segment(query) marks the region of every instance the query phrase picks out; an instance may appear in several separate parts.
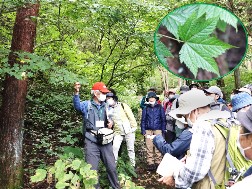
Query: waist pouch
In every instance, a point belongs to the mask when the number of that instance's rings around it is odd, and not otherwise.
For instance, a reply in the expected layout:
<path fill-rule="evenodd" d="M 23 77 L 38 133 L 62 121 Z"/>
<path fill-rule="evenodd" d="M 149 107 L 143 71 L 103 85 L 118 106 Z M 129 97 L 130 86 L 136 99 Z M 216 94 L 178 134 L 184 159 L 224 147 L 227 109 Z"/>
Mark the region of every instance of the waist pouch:
<path fill-rule="evenodd" d="M 102 128 L 96 131 L 92 130 L 90 132 L 95 136 L 97 140 L 97 144 L 101 145 L 105 145 L 108 144 L 113 141 L 114 135 L 114 131 L 112 129 L 106 128 Z"/>

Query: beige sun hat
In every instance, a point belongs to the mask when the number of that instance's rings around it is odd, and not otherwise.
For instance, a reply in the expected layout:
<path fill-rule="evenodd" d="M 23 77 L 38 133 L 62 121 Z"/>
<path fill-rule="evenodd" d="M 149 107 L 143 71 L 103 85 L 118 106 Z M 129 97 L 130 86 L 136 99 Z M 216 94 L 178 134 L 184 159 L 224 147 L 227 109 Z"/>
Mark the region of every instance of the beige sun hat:
<path fill-rule="evenodd" d="M 169 114 L 170 116 L 175 118 L 176 120 L 177 115 L 184 115 L 188 114 L 192 111 L 198 108 L 206 106 L 214 102 L 214 100 L 212 97 L 208 96 L 206 96 L 204 92 L 201 90 L 196 89 L 187 92 L 183 94 L 178 98 L 179 106 L 177 109 L 173 110 L 171 110 Z"/>

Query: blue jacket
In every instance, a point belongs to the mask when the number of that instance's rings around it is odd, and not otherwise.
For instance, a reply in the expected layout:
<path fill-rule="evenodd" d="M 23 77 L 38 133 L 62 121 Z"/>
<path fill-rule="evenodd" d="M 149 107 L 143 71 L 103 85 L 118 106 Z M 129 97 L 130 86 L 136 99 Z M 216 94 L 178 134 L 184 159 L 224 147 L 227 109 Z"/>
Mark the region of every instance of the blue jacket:
<path fill-rule="evenodd" d="M 153 107 L 149 105 L 148 105 L 143 109 L 141 123 L 141 134 L 146 134 L 146 130 L 162 130 L 163 134 L 164 133 L 166 126 L 166 122 L 165 113 L 163 107 L 159 104 L 156 103 Z"/>
<path fill-rule="evenodd" d="M 104 127 L 107 127 L 107 118 L 106 114 L 105 103 L 103 102 L 100 104 L 96 104 L 93 100 L 89 101 L 89 100 L 81 102 L 80 99 L 79 95 L 74 95 L 73 100 L 74 107 L 77 111 L 81 113 L 83 118 L 83 135 L 90 140 L 96 143 L 97 141 L 96 137 L 89 131 L 93 130 L 97 130 L 100 128 L 96 127 L 96 121 L 104 121 Z"/>
<path fill-rule="evenodd" d="M 154 137 L 153 142 L 156 147 L 163 155 L 166 153 L 168 153 L 175 157 L 179 159 L 183 158 L 190 146 L 191 141 L 192 137 L 192 131 L 191 133 L 190 129 L 185 129 L 179 136 L 177 139 L 170 144 L 166 142 L 164 138 L 160 135 L 156 135 L 158 136 Z"/>

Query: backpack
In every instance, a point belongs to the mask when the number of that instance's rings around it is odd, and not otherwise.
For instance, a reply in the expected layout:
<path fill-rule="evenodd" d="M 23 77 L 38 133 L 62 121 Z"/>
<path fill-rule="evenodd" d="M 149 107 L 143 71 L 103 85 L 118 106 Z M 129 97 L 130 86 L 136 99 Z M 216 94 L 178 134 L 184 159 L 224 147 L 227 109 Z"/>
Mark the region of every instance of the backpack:
<path fill-rule="evenodd" d="M 220 188 L 223 189 L 227 188 L 233 184 L 238 181 L 245 171 L 251 166 L 252 162 L 252 161 L 247 161 L 241 154 L 237 146 L 237 136 L 239 135 L 240 129 L 240 125 L 234 120 L 221 119 L 219 120 L 212 121 L 212 125 L 214 125 L 222 135 L 225 139 L 225 144 L 226 142 L 225 149 L 226 156 L 225 177 L 224 183 L 221 187 L 217 185 L 216 181 L 213 175 L 209 169 L 208 175 L 214 184 L 216 188 Z"/>

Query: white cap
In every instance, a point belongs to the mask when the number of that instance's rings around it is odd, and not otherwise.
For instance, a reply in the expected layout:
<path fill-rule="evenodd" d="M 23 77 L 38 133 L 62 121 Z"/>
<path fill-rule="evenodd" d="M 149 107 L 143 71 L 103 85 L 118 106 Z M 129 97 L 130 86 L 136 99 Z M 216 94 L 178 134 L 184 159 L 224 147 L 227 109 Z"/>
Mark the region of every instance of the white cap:
<path fill-rule="evenodd" d="M 247 88 L 241 88 L 237 91 L 244 92 L 245 92 L 249 94 L 250 95 L 251 95 L 251 91 Z"/>

